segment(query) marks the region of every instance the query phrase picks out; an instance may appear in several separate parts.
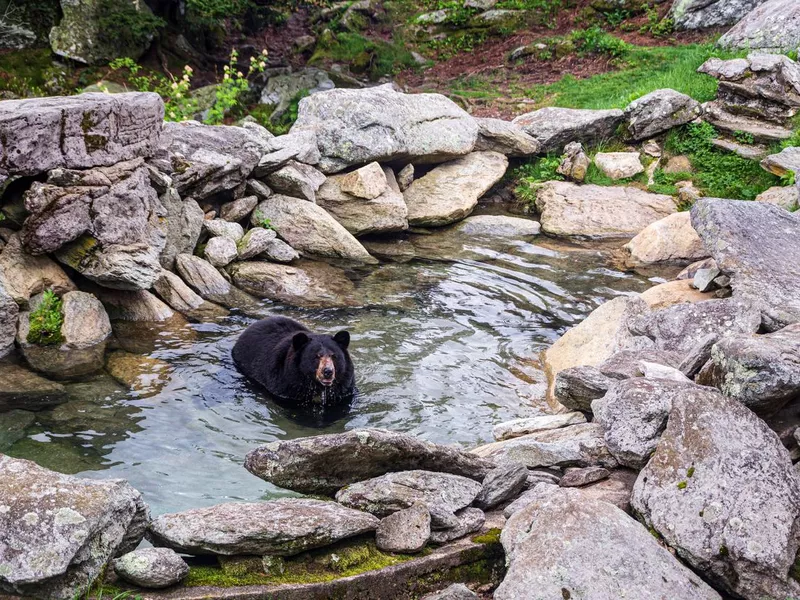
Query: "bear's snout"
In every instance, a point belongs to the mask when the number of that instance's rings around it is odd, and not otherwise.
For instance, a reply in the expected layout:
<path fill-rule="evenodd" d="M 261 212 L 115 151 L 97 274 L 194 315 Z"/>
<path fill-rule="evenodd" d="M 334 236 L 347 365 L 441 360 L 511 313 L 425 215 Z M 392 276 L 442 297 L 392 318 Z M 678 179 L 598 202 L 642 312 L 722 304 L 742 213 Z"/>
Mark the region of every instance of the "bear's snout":
<path fill-rule="evenodd" d="M 331 356 L 325 356 L 320 359 L 316 374 L 317 380 L 324 386 L 330 386 L 334 383 L 335 377 L 335 366 Z"/>

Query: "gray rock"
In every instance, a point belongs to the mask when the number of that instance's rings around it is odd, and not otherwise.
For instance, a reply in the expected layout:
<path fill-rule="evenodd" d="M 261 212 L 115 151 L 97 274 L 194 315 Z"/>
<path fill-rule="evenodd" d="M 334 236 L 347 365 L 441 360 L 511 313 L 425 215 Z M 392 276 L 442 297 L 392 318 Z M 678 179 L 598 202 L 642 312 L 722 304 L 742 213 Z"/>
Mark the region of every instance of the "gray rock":
<path fill-rule="evenodd" d="M 569 182 L 552 181 L 543 185 L 537 192 L 536 207 L 541 216 L 542 231 L 557 236 L 574 236 L 596 239 L 633 237 L 652 223 L 676 212 L 675 200 L 671 196 L 649 193 L 633 187 L 608 187 L 592 185 L 579 186 Z"/>
<path fill-rule="evenodd" d="M 262 177 L 280 169 L 291 161 L 295 161 L 310 165 L 317 165 L 320 160 L 320 153 L 317 143 L 317 138 L 314 130 L 306 130 L 293 132 L 286 135 L 275 137 L 266 144 L 265 153 L 260 159 L 254 173 L 258 177 Z"/>
<path fill-rule="evenodd" d="M 250 452 L 245 459 L 245 468 L 255 475 L 276 485 L 302 493 L 331 495 L 346 485 L 395 471 L 418 469 L 451 473 L 481 481 L 494 465 L 488 461 L 457 449 L 424 441 L 409 435 L 377 429 L 361 429 L 338 434 L 330 434 L 266 444 Z M 358 461 L 351 460 L 353 455 L 358 455 Z"/>
<path fill-rule="evenodd" d="M 639 361 L 638 365 L 645 379 L 662 379 L 685 383 L 691 381 L 683 372 L 673 367 L 656 363 L 644 361 Z"/>
<path fill-rule="evenodd" d="M 649 225 L 638 234 L 629 242 L 623 246 L 626 266 L 633 268 L 658 264 L 668 264 L 683 265 L 709 256 L 698 235 L 692 227 L 689 212 L 679 212 L 672 214 Z"/>
<path fill-rule="evenodd" d="M 291 556 L 304 551 L 329 545 L 344 539 L 375 531 L 380 521 L 370 514 L 347 508 L 337 503 L 319 500 L 291 498 L 257 503 L 228 503 L 176 513 L 162 515 L 153 520 L 147 534 L 148 539 L 155 545 L 172 548 L 178 552 L 195 555 L 217 555 L 222 556 L 255 555 Z"/>
<path fill-rule="evenodd" d="M 728 48 L 785 52 L 795 51 L 800 46 L 800 34 L 797 30 L 800 26 L 800 7 L 792 0 L 769 0 L 759 6 L 751 11 L 718 40 L 719 45 Z"/>
<path fill-rule="evenodd" d="M 461 233 L 468 235 L 496 237 L 508 237 L 512 238 L 533 236 L 539 234 L 542 226 L 537 221 L 522 218 L 503 215 L 475 215 L 467 218 L 458 225 L 456 229 Z"/>
<path fill-rule="evenodd" d="M 579 366 L 565 369 L 556 373 L 554 392 L 555 399 L 564 406 L 572 410 L 586 412 L 591 412 L 591 404 L 593 400 L 603 397 L 615 380 L 607 376 L 597 367 L 587 366 Z"/>
<path fill-rule="evenodd" d="M 238 255 L 237 245 L 235 241 L 228 237 L 213 237 L 207 243 L 204 250 L 204 257 L 211 265 L 219 268 L 224 267 L 231 263 Z"/>
<path fill-rule="evenodd" d="M 585 423 L 552 430 L 548 430 L 504 441 L 491 443 L 471 450 L 476 455 L 498 463 L 519 462 L 530 468 L 540 467 L 595 466 L 615 467 L 617 462 L 610 453 L 603 439 L 603 429 L 598 423 Z"/>
<path fill-rule="evenodd" d="M 415 504 L 408 508 L 392 513 L 381 520 L 376 532 L 376 545 L 381 551 L 404 553 L 413 553 L 420 552 L 426 545 L 431 533 L 431 516 L 426 506 L 422 504 Z"/>
<path fill-rule="evenodd" d="M 0 574 L 0 590 L 6 593 L 58 600 L 70 600 L 84 594 L 125 541 L 129 527 L 138 525 L 144 505 L 140 493 L 123 480 L 88 480 L 49 471 L 32 462 L 0 455 L 0 528 L 3 532 L 3 568 Z"/>
<path fill-rule="evenodd" d="M 14 349 L 14 342 L 17 331 L 17 323 L 19 315 L 19 307 L 17 303 L 6 291 L 3 279 L 0 277 L 0 358 L 4 357 Z"/>
<path fill-rule="evenodd" d="M 722 393 L 739 401 L 760 416 L 769 416 L 800 396 L 800 324 L 794 324 L 773 333 L 764 335 L 733 335 L 716 342 L 711 351 L 711 359 L 698 377 L 700 383 L 717 387 Z"/>
<path fill-rule="evenodd" d="M 477 151 L 492 151 L 513 157 L 523 157 L 538 154 L 540 147 L 539 142 L 523 130 L 519 125 L 499 119 L 491 118 L 478 118 L 479 133 L 475 149 Z"/>
<path fill-rule="evenodd" d="M 253 258 L 266 251 L 271 247 L 271 243 L 276 239 L 277 235 L 274 230 L 257 227 L 252 227 L 244 236 L 238 244 L 238 254 L 240 260 L 247 260 Z"/>
<path fill-rule="evenodd" d="M 221 219 L 232 222 L 238 222 L 248 217 L 259 201 L 259 196 L 251 195 L 233 201 L 222 205 L 220 209 L 220 215 Z M 248 185 L 251 184 L 249 180 Z"/>
<path fill-rule="evenodd" d="M 690 395 L 676 395 L 666 429 L 655 453 L 637 480 L 631 502 L 648 527 L 652 527 L 693 568 L 731 593 L 748 598 L 784 598 L 798 596 L 800 586 L 788 576 L 800 542 L 800 533 L 795 525 L 800 514 L 800 489 L 787 451 L 765 423 L 737 401 L 725 397 L 715 390 L 698 386 Z"/>
<path fill-rule="evenodd" d="M 272 190 L 263 182 L 257 179 L 248 179 L 246 186 L 246 192 L 251 195 L 255 195 L 258 199 L 260 201 L 265 199 L 272 195 Z"/>
<path fill-rule="evenodd" d="M 192 254 L 196 247 L 203 229 L 205 219 L 204 212 L 193 198 L 186 198 L 182 200 L 173 187 L 159 197 L 166 210 L 166 242 L 160 256 L 160 263 L 164 269 L 173 269 L 175 264 L 175 257 L 179 254 L 187 253 Z"/>
<path fill-rule="evenodd" d="M 567 469 L 564 475 L 559 482 L 559 487 L 582 487 L 608 478 L 610 473 L 607 469 L 600 467 L 587 467 L 585 468 L 575 468 Z"/>
<path fill-rule="evenodd" d="M 285 166 L 266 176 L 265 181 L 275 193 L 306 199 L 311 202 L 316 202 L 316 192 L 325 181 L 325 175 L 313 167 L 296 161 L 289 161 Z"/>
<path fill-rule="evenodd" d="M 300 258 L 300 254 L 290 246 L 281 240 L 275 239 L 269 242 L 262 254 L 262 257 L 271 262 L 282 263 L 288 264 L 293 262 Z"/>
<path fill-rule="evenodd" d="M 760 162 L 761 166 L 767 171 L 779 177 L 785 176 L 791 173 L 800 173 L 800 147 L 788 147 L 778 153 L 769 155 Z"/>
<path fill-rule="evenodd" d="M 619 109 L 607 110 L 592 110 L 546 107 L 517 117 L 512 121 L 540 143 L 540 152 L 560 152 L 568 143 L 576 141 L 588 144 L 592 144 L 604 139 L 612 137 L 617 127 L 623 120 L 624 113 Z"/>
<path fill-rule="evenodd" d="M 27 410 L 22 410 L 14 409 L 12 410 L 3 412 L 2 421 L 0 425 L 0 452 L 5 452 L 16 442 L 26 437 L 26 429 L 36 422 L 36 416 L 34 412 Z"/>
<path fill-rule="evenodd" d="M 134 585 L 148 589 L 156 589 L 168 587 L 179 583 L 189 572 L 189 566 L 179 555 L 169 548 L 144 548 L 125 554 L 111 563 L 115 573 L 124 580 Z"/>
<path fill-rule="evenodd" d="M 791 138 L 792 130 L 785 126 L 764 120 L 760 118 L 742 115 L 733 111 L 731 106 L 726 105 L 719 101 L 712 101 L 703 105 L 703 119 L 711 124 L 717 129 L 729 135 L 734 135 L 739 132 L 751 135 L 756 143 L 772 144 L 776 142 L 782 142 Z"/>
<path fill-rule="evenodd" d="M 644 527 L 615 506 L 603 501 L 585 499 L 579 490 L 557 489 L 547 493 L 512 515 L 502 532 L 501 539 L 509 566 L 506 576 L 493 595 L 496 600 L 514 600 L 531 597 L 531 589 L 541 598 L 635 598 L 639 600 L 659 600 L 666 597 L 675 600 L 721 600 L 719 595 L 669 553 Z"/>
<path fill-rule="evenodd" d="M 467 154 L 473 150 L 478 136 L 478 126 L 474 119 L 445 96 L 434 94 L 403 94 L 395 91 L 390 84 L 364 89 L 338 89 L 316 94 L 301 100 L 296 121 L 290 134 L 306 130 L 315 132 L 321 156 L 319 168 L 327 174 L 376 161 L 412 161 L 416 163 L 442 162 Z"/>
<path fill-rule="evenodd" d="M 689 265 L 680 272 L 675 278 L 677 280 L 693 280 L 697 272 L 701 269 L 716 267 L 716 261 L 712 258 L 707 258 L 695 262 Z"/>
<path fill-rule="evenodd" d="M 715 288 L 714 282 L 721 274 L 720 268 L 715 267 L 706 268 L 698 269 L 696 272 L 691 285 L 701 292 L 708 292 Z"/>
<path fill-rule="evenodd" d="M 517 463 L 509 463 L 497 467 L 488 473 L 483 482 L 482 488 L 473 503 L 476 507 L 487 510 L 517 497 L 527 487 L 528 470 L 524 465 Z"/>
<path fill-rule="evenodd" d="M 780 207 L 791 212 L 796 212 L 800 206 L 800 189 L 796 186 L 775 186 L 763 192 L 756 197 L 754 201 L 769 203 Z"/>
<path fill-rule="evenodd" d="M 316 255 L 332 258 L 340 258 L 363 262 L 375 262 L 364 248 L 347 230 L 322 208 L 311 202 L 283 195 L 274 195 L 258 205 L 251 218 L 252 225 L 260 225 L 263 220 L 267 219 L 280 237 L 296 250 L 303 254 Z"/>
<path fill-rule="evenodd" d="M 239 243 L 242 239 L 244 235 L 244 229 L 239 223 L 231 222 L 221 219 L 213 219 L 203 221 L 203 227 L 211 236 L 228 238 L 235 243 Z"/>
<path fill-rule="evenodd" d="M 765 0 L 675 0 L 669 14 L 677 29 L 703 29 L 707 28 L 732 25 L 736 23 Z"/>
<path fill-rule="evenodd" d="M 642 361 L 672 367 L 680 363 L 680 358 L 670 353 L 649 349 L 651 350 L 623 350 L 614 354 L 597 366 L 601 373 L 612 379 L 624 379 L 643 376 L 642 367 Z"/>
<path fill-rule="evenodd" d="M 120 162 L 151 155 L 159 143 L 164 114 L 164 104 L 156 93 L 131 93 L 110 95 L 99 93 L 66 97 L 55 97 L 5 101 L 0 104 L 0 138 L 5 140 L 0 152 L 1 171 L 13 175 L 35 175 L 57 168 L 78 169 L 112 165 Z"/>
<path fill-rule="evenodd" d="M 493 437 L 498 441 L 518 437 L 545 430 L 557 429 L 576 424 L 585 423 L 586 419 L 582 413 L 578 412 L 573 412 L 518 419 L 496 425 L 493 429 Z"/>
<path fill-rule="evenodd" d="M 409 163 L 398 172 L 397 177 L 397 181 L 400 191 L 403 192 L 412 184 L 414 180 L 415 170 L 413 164 Z"/>
<path fill-rule="evenodd" d="M 337 502 L 351 508 L 365 511 L 382 518 L 390 514 L 410 507 L 416 503 L 435 507 L 447 513 L 453 513 L 470 505 L 482 490 L 481 484 L 466 477 L 446 473 L 417 470 L 390 473 L 343 487 L 336 495 Z"/>
<path fill-rule="evenodd" d="M 443 226 L 462 219 L 473 211 L 480 197 L 502 178 L 508 166 L 508 160 L 504 155 L 494 152 L 474 152 L 462 158 L 438 166 L 422 177 L 415 180 L 403 194 L 408 208 L 408 220 L 410 225 L 419 226 Z"/>
<path fill-rule="evenodd" d="M 424 596 L 421 600 L 477 600 L 478 596 L 463 584 L 453 584 L 441 591 Z M 486 0 L 466 0 L 466 3 L 477 3 L 486 2 Z M 489 0 L 491 3 L 493 0 Z"/>
<path fill-rule="evenodd" d="M 176 257 L 176 267 L 179 274 L 189 287 L 206 300 L 230 308 L 252 308 L 258 305 L 252 297 L 232 286 L 211 264 L 199 257 L 187 254 L 181 254 Z"/>
<path fill-rule="evenodd" d="M 21 306 L 27 308 L 29 299 L 34 296 L 46 290 L 51 290 L 59 296 L 77 289 L 67 275 L 60 266 L 47 256 L 32 256 L 23 249 L 18 233 L 14 233 L 9 237 L 5 246 L 0 253 L 0 278 L 3 282 L 6 292 Z"/>
<path fill-rule="evenodd" d="M 625 110 L 625 115 L 627 132 L 631 139 L 638 141 L 648 139 L 675 127 L 688 123 L 698 117 L 702 112 L 700 104 L 689 96 L 670 89 L 658 89 L 631 102 Z"/>
<path fill-rule="evenodd" d="M 338 177 L 341 191 L 357 198 L 368 200 L 374 199 L 381 195 L 386 190 L 389 183 L 387 174 L 377 161 Z"/>
<path fill-rule="evenodd" d="M 446 529 L 432 531 L 430 539 L 433 543 L 444 544 L 463 537 L 472 533 L 478 532 L 483 526 L 485 522 L 485 515 L 483 511 L 477 508 L 469 507 L 456 512 L 458 523 L 455 527 Z"/>
<path fill-rule="evenodd" d="M 62 295 L 62 309 L 63 323 L 61 329 L 62 342 L 57 345 L 40 345 L 28 341 L 29 327 L 29 313 L 22 313 L 20 317 L 17 338 L 17 343 L 28 364 L 35 370 L 41 372 L 50 377 L 61 379 L 82 377 L 102 369 L 104 355 L 107 341 L 112 331 L 108 315 L 99 300 L 89 293 L 73 291 Z"/>
<path fill-rule="evenodd" d="M 44 409 L 68 401 L 67 392 L 63 385 L 48 380 L 24 368 L 14 364 L 2 364 L 0 371 L 0 413 L 15 409 L 21 409 L 34 411 Z M 5 421 L 6 415 L 2 419 Z"/>
<path fill-rule="evenodd" d="M 578 182 L 583 182 L 591 164 L 591 160 L 585 152 L 581 143 L 577 142 L 571 142 L 564 147 L 564 156 L 556 171 L 571 180 Z"/>
<path fill-rule="evenodd" d="M 692 224 L 724 274 L 730 277 L 735 298 L 757 302 L 761 308 L 762 324 L 770 332 L 800 320 L 800 279 L 797 273 L 797 260 L 792 259 L 797 249 L 796 241 L 800 232 L 800 217 L 778 207 L 761 203 L 711 199 L 703 199 L 692 208 Z"/>
<path fill-rule="evenodd" d="M 229 314 L 226 309 L 205 300 L 186 285 L 179 276 L 163 269 L 161 275 L 154 285 L 154 290 L 158 295 L 169 307 L 185 316 L 191 320 L 202 321 L 214 319 Z"/>
<path fill-rule="evenodd" d="M 597 168 L 605 175 L 613 180 L 629 179 L 640 173 L 644 172 L 644 167 L 641 162 L 639 152 L 598 152 L 594 158 L 594 162 Z"/>
<path fill-rule="evenodd" d="M 276 121 L 287 112 L 292 102 L 302 91 L 306 96 L 335 88 L 335 85 L 326 72 L 320 69 L 312 68 L 304 68 L 295 72 L 277 75 L 270 77 L 261 94 L 260 100 L 261 104 L 271 105 L 275 107 L 269 119 Z"/>

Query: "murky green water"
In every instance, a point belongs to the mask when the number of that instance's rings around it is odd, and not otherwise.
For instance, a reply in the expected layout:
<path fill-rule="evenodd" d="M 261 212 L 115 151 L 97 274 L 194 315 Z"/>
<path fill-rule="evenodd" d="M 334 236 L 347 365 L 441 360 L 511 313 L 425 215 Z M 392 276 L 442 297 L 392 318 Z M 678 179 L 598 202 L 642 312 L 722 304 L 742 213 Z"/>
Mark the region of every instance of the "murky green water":
<path fill-rule="evenodd" d="M 285 493 L 250 475 L 241 465 L 245 454 L 259 443 L 361 427 L 379 427 L 409 432 L 433 441 L 468 446 L 491 440 L 491 427 L 498 422 L 536 414 L 543 406 L 545 378 L 537 363 L 539 352 L 605 300 L 624 292 L 641 291 L 653 283 L 610 268 L 607 256 L 598 251 L 569 248 L 540 237 L 532 242 L 468 238 L 444 232 L 426 236 L 412 236 L 418 258 L 404 264 L 390 263 L 353 274 L 370 307 L 362 309 L 303 310 L 266 303 L 266 309 L 299 319 L 315 330 L 331 333 L 346 327 L 352 333 L 351 351 L 361 394 L 346 416 L 324 426 L 307 423 L 266 399 L 234 369 L 229 353 L 238 335 L 253 319 L 236 314 L 218 323 L 188 325 L 183 331 L 154 329 L 148 335 L 119 332 L 124 348 L 157 360 L 145 369 L 144 387 L 133 393 L 106 375 L 84 382 L 68 384 L 72 401 L 35 415 L 21 438 L 3 451 L 60 471 L 95 477 L 123 477 L 144 493 L 155 514 L 239 499 L 269 498 Z"/>

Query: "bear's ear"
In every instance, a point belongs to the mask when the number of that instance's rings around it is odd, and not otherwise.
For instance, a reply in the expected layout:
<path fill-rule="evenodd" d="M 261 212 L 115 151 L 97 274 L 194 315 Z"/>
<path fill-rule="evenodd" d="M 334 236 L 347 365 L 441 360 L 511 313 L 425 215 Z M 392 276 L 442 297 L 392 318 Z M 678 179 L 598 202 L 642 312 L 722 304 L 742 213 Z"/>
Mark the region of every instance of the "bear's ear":
<path fill-rule="evenodd" d="M 308 335 L 302 332 L 297 332 L 293 337 L 292 341 L 293 347 L 296 351 L 300 351 L 305 345 L 309 343 L 310 339 Z"/>
<path fill-rule="evenodd" d="M 345 351 L 348 347 L 350 342 L 350 336 L 349 332 L 345 331 L 340 331 L 333 336 L 334 341 L 341 346 Z"/>

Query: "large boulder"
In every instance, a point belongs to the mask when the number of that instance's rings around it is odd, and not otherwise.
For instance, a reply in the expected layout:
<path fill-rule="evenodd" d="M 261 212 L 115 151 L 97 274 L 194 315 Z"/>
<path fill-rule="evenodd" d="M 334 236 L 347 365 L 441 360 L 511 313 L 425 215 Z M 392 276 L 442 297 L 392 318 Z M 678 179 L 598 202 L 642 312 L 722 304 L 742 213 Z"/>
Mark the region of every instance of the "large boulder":
<path fill-rule="evenodd" d="M 609 187 L 593 185 L 577 185 L 569 182 L 551 181 L 541 187 L 537 192 L 536 207 L 541 214 L 542 231 L 557 236 L 572 236 L 596 239 L 611 238 L 629 238 L 636 235 L 649 225 L 677 211 L 675 199 L 670 196 L 646 192 L 634 187 Z"/>
<path fill-rule="evenodd" d="M 754 302 L 761 308 L 763 326 L 770 332 L 789 324 L 800 321 L 800 257 L 796 256 L 798 249 L 797 240 L 800 235 L 800 216 L 773 205 L 763 203 L 714 199 L 702 199 L 691 210 L 692 224 L 722 272 L 731 278 L 734 297 Z"/>
<path fill-rule="evenodd" d="M 266 444 L 250 452 L 245 459 L 245 468 L 255 475 L 276 485 L 302 493 L 332 495 L 344 486 L 392 472 L 417 469 L 455 474 L 481 481 L 494 465 L 474 455 L 451 447 L 434 444 L 409 435 L 378 429 L 361 429 L 338 434 L 330 434 Z"/>
<path fill-rule="evenodd" d="M 4 281 L 6 291 L 21 307 L 26 307 L 30 298 L 46 290 L 50 290 L 59 295 L 72 291 L 77 289 L 62 268 L 50 258 L 44 255 L 34 256 L 26 252 L 23 248 L 18 234 L 13 234 L 0 253 L 0 279 Z"/>
<path fill-rule="evenodd" d="M 685 124 L 700 116 L 702 110 L 700 104 L 691 97 L 671 89 L 658 89 L 631 102 L 625 110 L 626 127 L 628 136 L 635 141 L 648 139 L 675 127 Z"/>
<path fill-rule="evenodd" d="M 736 23 L 765 0 L 674 0 L 669 15 L 677 29 L 703 29 L 713 27 L 728 26 Z"/>
<path fill-rule="evenodd" d="M 253 224 L 257 225 L 267 219 L 280 237 L 296 250 L 304 254 L 366 262 L 375 262 L 363 246 L 338 222 L 320 206 L 301 199 L 280 195 L 273 195 L 258 205 L 251 218 Z"/>
<path fill-rule="evenodd" d="M 799 597 L 800 585 L 789 576 L 800 542 L 800 528 L 796 525 L 800 511 L 800 487 L 788 453 L 775 433 L 746 407 L 710 388 L 698 387 L 689 396 L 675 395 L 667 425 L 654 455 L 636 480 L 631 503 L 648 527 L 652 528 L 695 570 L 735 595 L 753 599 Z"/>
<path fill-rule="evenodd" d="M 722 47 L 732 48 L 782 52 L 796 51 L 800 45 L 800 6 L 793 0 L 769 0 L 765 2 L 756 0 L 760 5 L 745 16 L 739 22 L 720 38 L 719 43 Z M 720 0 L 719 4 L 724 3 Z"/>
<path fill-rule="evenodd" d="M 504 176 L 508 165 L 508 159 L 500 153 L 489 151 L 472 153 L 466 156 L 436 167 L 422 177 L 414 180 L 404 193 L 405 201 L 408 207 L 408 221 L 411 226 L 443 226 L 465 218 L 474 210 L 479 198 Z"/>
<path fill-rule="evenodd" d="M 144 532 L 141 526 L 148 519 L 148 510 L 139 493 L 123 480 L 89 480 L 61 474 L 45 469 L 32 462 L 0 455 L 0 520 L 2 563 L 0 570 L 0 591 L 27 597 L 72 600 L 83 595 L 117 552 L 138 544 Z"/>
<path fill-rule="evenodd" d="M 146 536 L 154 545 L 168 547 L 184 554 L 233 556 L 238 555 L 256 555 L 291 556 L 304 551 L 329 545 L 347 538 L 375 531 L 380 521 L 372 515 L 348 508 L 334 502 L 293 498 L 255 503 L 228 503 L 176 513 L 162 515 L 153 520 Z"/>
<path fill-rule="evenodd" d="M 680 212 L 672 214 L 649 225 L 640 232 L 629 242 L 623 246 L 626 266 L 633 267 L 657 264 L 667 264 L 684 266 L 702 259 L 708 256 L 701 239 L 691 225 L 691 220 L 689 212 Z"/>
<path fill-rule="evenodd" d="M 449 99 L 439 94 L 405 94 L 395 91 L 391 84 L 364 89 L 336 89 L 316 94 L 300 100 L 298 116 L 290 134 L 307 130 L 315 133 L 321 156 L 318 166 L 324 173 L 334 173 L 352 166 L 360 166 L 371 162 L 406 161 L 417 163 L 441 162 L 467 154 L 473 150 L 478 136 L 478 126 L 473 118 Z"/>
<path fill-rule="evenodd" d="M 606 110 L 594 110 L 547 107 L 516 117 L 512 122 L 540 143 L 540 152 L 560 152 L 568 143 L 576 141 L 588 144 L 592 144 L 604 139 L 611 138 L 624 117 L 623 111 L 618 109 Z"/>
<path fill-rule="evenodd" d="M 35 175 L 56 168 L 77 169 L 112 165 L 120 162 L 151 155 L 159 144 L 164 114 L 163 100 L 155 93 L 135 93 L 115 94 L 93 93 L 67 97 L 54 97 L 7 101 L 0 103 L 0 139 L 4 140 L 0 148 L 0 183 L 7 175 Z"/>
<path fill-rule="evenodd" d="M 540 223 L 532 219 L 500 215 L 476 215 L 468 217 L 454 228 L 461 234 L 478 237 L 496 237 L 523 238 L 540 234 L 541 228 Z"/>
<path fill-rule="evenodd" d="M 539 598 L 574 598 L 599 599 L 626 598 L 641 600 L 721 600 L 719 595 L 674 557 L 640 524 L 612 504 L 596 499 L 588 499 L 576 490 L 556 490 L 543 493 L 521 510 L 514 513 L 504 528 L 501 537 L 509 567 L 505 577 L 493 596 L 496 600 L 516 600 L 533 597 L 531 591 Z"/>
<path fill-rule="evenodd" d="M 525 132 L 519 125 L 496 118 L 478 118 L 479 134 L 475 150 L 480 151 L 492 151 L 513 157 L 523 157 L 537 154 L 540 150 L 540 144 L 535 138 Z"/>
<path fill-rule="evenodd" d="M 25 249 L 33 255 L 55 252 L 57 258 L 89 279 L 107 287 L 122 289 L 149 289 L 160 272 L 159 255 L 166 242 L 163 220 L 165 210 L 150 182 L 149 174 L 141 158 L 107 167 L 99 167 L 85 171 L 58 169 L 51 171 L 46 183 L 36 182 L 25 195 L 25 205 L 30 215 L 25 221 L 22 231 L 22 239 Z"/>
<path fill-rule="evenodd" d="M 354 236 L 404 231 L 408 227 L 408 209 L 396 181 L 393 171 L 387 167 L 382 167 L 377 163 L 372 163 L 348 174 L 329 176 L 317 193 L 317 202 Z"/>

